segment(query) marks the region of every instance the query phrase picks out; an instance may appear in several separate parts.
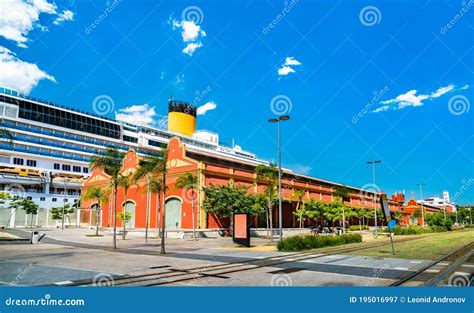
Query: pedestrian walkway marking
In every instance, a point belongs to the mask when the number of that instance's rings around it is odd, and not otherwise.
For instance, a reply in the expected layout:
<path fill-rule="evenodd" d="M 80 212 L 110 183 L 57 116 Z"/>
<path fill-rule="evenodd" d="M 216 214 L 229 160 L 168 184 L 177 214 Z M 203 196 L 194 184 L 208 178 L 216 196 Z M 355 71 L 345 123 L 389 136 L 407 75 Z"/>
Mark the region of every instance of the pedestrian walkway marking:
<path fill-rule="evenodd" d="M 474 267 L 474 264 L 464 264 L 461 266 L 466 267 Z"/>
<path fill-rule="evenodd" d="M 429 269 L 427 270 L 426 271 L 426 272 L 431 273 L 437 273 L 441 270 Z"/>
<path fill-rule="evenodd" d="M 398 270 L 402 270 L 405 271 L 409 269 L 405 267 L 396 267 L 394 269 Z"/>
<path fill-rule="evenodd" d="M 441 262 L 439 263 L 438 264 L 438 265 L 445 266 L 449 265 L 451 263 L 447 262 Z"/>
<path fill-rule="evenodd" d="M 410 261 L 410 263 L 416 264 L 420 264 L 424 262 L 420 261 Z"/>
<path fill-rule="evenodd" d="M 72 281 L 62 281 L 60 282 L 56 282 L 53 284 L 58 285 L 67 285 L 75 283 Z"/>

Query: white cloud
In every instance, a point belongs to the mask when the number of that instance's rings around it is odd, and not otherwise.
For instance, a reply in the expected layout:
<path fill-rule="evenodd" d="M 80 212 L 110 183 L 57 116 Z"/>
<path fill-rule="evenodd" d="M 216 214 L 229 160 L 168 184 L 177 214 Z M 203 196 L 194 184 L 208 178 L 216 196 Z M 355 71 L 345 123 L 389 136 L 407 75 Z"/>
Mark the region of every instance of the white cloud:
<path fill-rule="evenodd" d="M 66 21 L 73 21 L 74 19 L 74 13 L 70 10 L 66 10 L 61 13 L 60 13 L 53 23 L 53 24 L 58 25 L 59 25 Z"/>
<path fill-rule="evenodd" d="M 118 120 L 134 124 L 155 124 L 155 118 L 157 115 L 154 107 L 150 107 L 147 103 L 142 105 L 134 105 L 120 109 L 118 112 L 115 112 L 115 118 Z"/>
<path fill-rule="evenodd" d="M 48 14 L 57 17 L 56 20 L 64 21 L 67 20 L 72 20 L 73 14 L 71 11 L 67 10 L 62 13 L 57 13 L 57 6 L 53 3 L 48 2 L 48 0 L 31 0 L 27 1 L 17 0 L 0 0 L 0 36 L 12 41 L 16 42 L 19 47 L 25 48 L 28 40 L 28 33 L 35 28 L 38 28 L 43 31 L 47 31 L 47 27 L 40 24 L 39 22 L 41 14 Z"/>
<path fill-rule="evenodd" d="M 454 85 L 447 85 L 449 86 L 442 87 L 437 90 L 430 95 L 431 98 L 437 98 L 453 90 L 454 89 Z"/>
<path fill-rule="evenodd" d="M 287 75 L 290 73 L 294 73 L 295 71 L 293 67 L 296 66 L 300 66 L 302 63 L 297 60 L 293 57 L 286 57 L 285 61 L 278 70 L 278 75 L 282 76 L 286 76 Z"/>
<path fill-rule="evenodd" d="M 213 110 L 217 108 L 217 104 L 215 102 L 211 101 L 203 105 L 198 107 L 197 110 L 197 115 L 205 115 L 207 111 Z"/>
<path fill-rule="evenodd" d="M 13 89 L 24 94 L 28 94 L 38 83 L 40 80 L 45 79 L 56 82 L 54 77 L 41 70 L 36 64 L 26 62 L 17 58 L 15 54 L 8 49 L 0 46 L 0 86 Z"/>
<path fill-rule="evenodd" d="M 311 173 L 312 167 L 304 165 L 298 164 L 294 164 L 285 166 L 292 170 L 296 173 L 298 174 L 307 175 Z"/>
<path fill-rule="evenodd" d="M 192 43 L 188 43 L 187 46 L 181 51 L 191 56 L 192 56 L 196 49 L 203 46 L 204 45 L 200 42 L 190 42 Z"/>
<path fill-rule="evenodd" d="M 285 61 L 285 65 L 292 65 L 294 66 L 301 65 L 301 63 L 295 59 L 293 58 L 295 57 L 287 57 Z"/>
<path fill-rule="evenodd" d="M 184 43 L 187 43 L 186 47 L 181 51 L 184 53 L 192 56 L 196 49 L 203 46 L 201 39 L 206 36 L 205 30 L 202 30 L 201 26 L 194 23 L 194 21 L 178 21 L 174 19 L 171 21 L 173 29 L 177 29 L 181 30 L 182 39 Z"/>
<path fill-rule="evenodd" d="M 278 74 L 284 76 L 289 75 L 287 74 L 292 73 L 296 71 L 292 68 L 288 66 L 284 66 L 279 69 L 278 70 Z"/>
<path fill-rule="evenodd" d="M 438 98 L 452 91 L 456 90 L 456 87 L 452 84 L 446 86 L 438 88 L 437 90 L 429 94 L 418 94 L 418 90 L 414 89 L 400 95 L 395 98 L 379 102 L 384 106 L 379 107 L 371 112 L 375 113 L 386 111 L 390 109 L 394 110 L 401 109 L 408 107 L 416 107 L 423 106 L 425 100 L 430 100 Z M 463 86 L 457 90 L 463 90 L 468 88 L 470 86 L 467 85 Z"/>

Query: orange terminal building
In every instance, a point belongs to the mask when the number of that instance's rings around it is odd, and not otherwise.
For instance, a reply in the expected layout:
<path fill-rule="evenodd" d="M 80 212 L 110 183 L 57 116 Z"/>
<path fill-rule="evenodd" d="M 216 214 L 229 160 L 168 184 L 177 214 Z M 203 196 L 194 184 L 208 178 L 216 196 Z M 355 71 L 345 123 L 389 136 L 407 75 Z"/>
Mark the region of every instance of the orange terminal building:
<path fill-rule="evenodd" d="M 269 163 L 249 156 L 239 148 L 227 154 L 225 149 L 207 149 L 197 144 L 185 144 L 192 135 L 201 133 L 195 131 L 196 119 L 196 108 L 192 105 L 172 99 L 169 104 L 168 127 L 169 136 L 166 141 L 168 152 L 166 184 L 167 188 L 165 200 L 166 227 L 168 232 L 183 233 L 192 229 L 192 215 L 196 226 L 200 232 L 222 230 L 229 226 L 229 219 L 220 219 L 216 216 L 205 212 L 202 205 L 205 195 L 202 188 L 214 185 L 226 185 L 230 182 L 248 187 L 249 194 L 263 192 L 265 182 L 256 181 L 255 166 Z M 306 191 L 302 201 L 311 199 L 330 202 L 335 200 L 333 193 L 341 184 L 296 173 L 290 170 L 282 169 L 282 223 L 284 228 L 295 228 L 299 226 L 294 216 L 295 205 L 291 195 L 294 188 Z M 130 186 L 126 195 L 123 188 L 119 188 L 117 194 L 117 213 L 123 212 L 124 207 L 132 216 L 127 226 L 130 230 L 146 228 L 147 202 L 147 185 L 145 180 Z M 345 202 L 347 206 L 366 208 L 373 211 L 373 192 L 345 185 L 351 191 Z M 174 188 L 177 178 L 188 171 L 197 177 L 197 184 L 193 215 L 192 208 L 192 198 L 189 191 Z M 97 186 L 107 188 L 110 184 L 110 177 L 101 169 L 97 168 L 92 171 L 91 175 L 83 184 L 82 193 L 92 186 Z M 150 198 L 149 225 L 151 229 L 161 227 L 161 207 L 158 194 L 152 193 Z M 412 210 L 405 211 L 403 206 L 405 201 L 403 194 L 395 194 L 389 201 L 390 210 L 403 212 L 404 217 L 400 224 L 408 224 Z M 140 157 L 135 150 L 131 149 L 126 153 L 121 171 L 124 174 L 131 174 L 137 169 Z M 113 226 L 112 201 L 110 196 L 108 202 L 101 206 L 100 226 L 105 227 Z M 84 201 L 82 205 L 81 222 L 86 224 L 95 225 L 95 215 L 92 209 L 94 201 Z M 255 218 L 253 227 L 266 227 L 265 218 Z M 278 227 L 278 206 L 273 209 L 273 226 Z M 117 227 L 122 227 L 121 221 L 117 218 Z M 369 219 L 369 223 L 373 224 L 373 219 Z M 218 141 L 211 137 L 211 141 Z"/>

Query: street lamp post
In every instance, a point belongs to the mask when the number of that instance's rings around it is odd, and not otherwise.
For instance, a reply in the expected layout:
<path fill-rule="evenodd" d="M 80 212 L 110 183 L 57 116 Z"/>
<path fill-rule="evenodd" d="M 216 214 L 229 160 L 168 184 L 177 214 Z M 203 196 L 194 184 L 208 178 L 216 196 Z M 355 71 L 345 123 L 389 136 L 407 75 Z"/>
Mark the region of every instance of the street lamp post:
<path fill-rule="evenodd" d="M 422 186 L 426 185 L 423 183 L 418 183 L 415 185 L 418 185 L 420 189 L 420 201 L 421 211 L 422 223 L 422 227 L 426 226 L 425 225 L 424 214 L 423 199 Z"/>
<path fill-rule="evenodd" d="M 283 236 L 282 223 L 282 202 L 281 181 L 282 174 L 281 165 L 281 142 L 280 127 L 280 123 L 281 121 L 285 121 L 290 119 L 290 116 L 286 115 L 283 115 L 278 118 L 279 119 L 275 118 L 269 119 L 269 122 L 278 124 L 278 190 L 279 206 L 278 210 L 279 228 L 279 240 L 282 240 Z"/>
<path fill-rule="evenodd" d="M 383 162 L 380 160 L 376 160 L 372 161 L 369 161 L 366 163 L 372 165 L 373 182 L 374 188 L 373 198 L 374 214 L 374 219 L 375 233 L 376 239 L 378 238 L 378 234 L 377 215 L 377 210 L 376 187 L 375 165 L 376 164 Z"/>

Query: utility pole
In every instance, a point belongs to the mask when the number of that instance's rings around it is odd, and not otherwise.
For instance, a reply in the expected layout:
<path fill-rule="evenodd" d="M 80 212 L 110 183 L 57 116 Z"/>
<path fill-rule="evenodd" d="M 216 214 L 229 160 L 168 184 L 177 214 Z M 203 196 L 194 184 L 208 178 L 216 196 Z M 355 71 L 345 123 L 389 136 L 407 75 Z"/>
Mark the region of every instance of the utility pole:
<path fill-rule="evenodd" d="M 418 183 L 415 185 L 419 186 L 420 192 L 420 196 L 421 198 L 420 203 L 421 209 L 422 223 L 422 227 L 426 226 L 425 225 L 424 215 L 423 198 L 422 187 L 426 184 L 424 183 Z"/>
<path fill-rule="evenodd" d="M 367 164 L 372 165 L 373 185 L 374 189 L 373 196 L 374 218 L 375 233 L 376 239 L 378 238 L 378 234 L 377 215 L 377 205 L 376 192 L 377 194 L 376 185 L 375 165 L 376 164 L 383 162 L 380 160 L 375 160 L 373 161 L 368 161 Z"/>
<path fill-rule="evenodd" d="M 279 231 L 279 240 L 283 240 L 282 219 L 282 201 L 281 180 L 282 175 L 281 164 L 281 144 L 280 127 L 280 123 L 281 121 L 285 121 L 290 119 L 290 116 L 286 115 L 282 115 L 277 119 L 275 118 L 269 119 L 269 122 L 278 124 L 278 185 L 278 191 L 279 205 L 278 209 Z M 271 234 L 271 235 L 273 239 L 273 234 Z"/>

